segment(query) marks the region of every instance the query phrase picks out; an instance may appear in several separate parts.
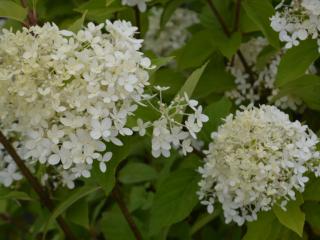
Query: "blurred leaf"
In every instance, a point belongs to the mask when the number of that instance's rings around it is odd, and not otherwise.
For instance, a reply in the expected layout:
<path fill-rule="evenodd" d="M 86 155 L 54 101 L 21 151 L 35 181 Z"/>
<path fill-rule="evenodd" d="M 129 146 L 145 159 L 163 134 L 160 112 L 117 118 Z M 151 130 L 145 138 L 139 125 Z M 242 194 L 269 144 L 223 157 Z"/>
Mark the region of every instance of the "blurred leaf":
<path fill-rule="evenodd" d="M 303 233 L 303 229 L 305 221 L 305 214 L 301 211 L 300 207 L 303 203 L 303 199 L 301 195 L 297 193 L 297 200 L 295 201 L 291 201 L 286 205 L 287 210 L 285 211 L 283 210 L 277 205 L 274 206 L 273 211 L 280 222 L 282 224 L 291 230 L 295 232 L 301 237 L 302 237 Z"/>
<path fill-rule="evenodd" d="M 71 221 L 77 224 L 86 228 L 87 229 L 89 229 L 89 214 L 88 205 L 87 201 L 81 200 L 76 202 L 67 210 L 66 214 L 66 218 Z"/>
<path fill-rule="evenodd" d="M 112 240 L 135 240 L 135 238 L 126 220 L 117 205 L 116 204 L 113 208 L 104 214 L 99 224 L 101 230 L 105 238 L 105 239 Z"/>
<path fill-rule="evenodd" d="M 114 13 L 125 10 L 126 8 L 127 7 L 121 5 L 120 1 L 113 1 L 108 5 L 107 6 L 106 0 L 91 0 L 89 1 L 84 3 L 75 9 L 75 11 L 82 13 L 83 13 L 88 10 L 87 17 L 87 18 L 91 20 L 91 21 L 95 21 L 99 23 L 105 22 L 105 20 L 110 18 Z"/>
<path fill-rule="evenodd" d="M 116 1 L 114 0 L 106 0 L 106 6 L 108 7 L 109 6 L 114 2 Z"/>
<path fill-rule="evenodd" d="M 167 65 L 168 64 L 173 61 L 174 57 L 173 56 L 169 57 L 160 57 L 155 59 L 151 59 L 152 64 L 156 67 L 150 70 L 149 71 L 149 75 L 152 75 L 153 74 L 162 67 Z"/>
<path fill-rule="evenodd" d="M 159 70 L 153 75 L 153 80 L 152 85 L 156 86 L 157 85 L 164 87 L 169 87 L 171 88 L 163 92 L 163 94 L 165 101 L 173 98 L 180 89 L 182 85 L 183 85 L 185 81 L 185 77 L 184 74 L 171 68 L 163 68 Z"/>
<path fill-rule="evenodd" d="M 204 123 L 204 128 L 202 132 L 205 134 L 206 138 L 205 140 L 210 140 L 211 138 L 210 136 L 212 132 L 217 131 L 219 124 L 220 126 L 223 122 L 223 118 L 230 114 L 232 106 L 232 103 L 228 98 L 224 97 L 222 99 L 217 102 L 215 102 L 206 107 L 204 113 L 208 116 L 210 120 L 205 124 Z"/>
<path fill-rule="evenodd" d="M 314 178 L 308 182 L 306 186 L 306 188 L 303 194 L 303 197 L 305 201 L 320 201 L 320 179 L 318 178 Z M 319 226 L 320 228 L 320 225 Z"/>
<path fill-rule="evenodd" d="M 279 231 L 281 226 L 272 212 L 261 212 L 258 216 L 258 220 L 251 222 L 247 223 L 247 231 L 245 235 L 242 240 L 277 240 L 278 238 Z"/>
<path fill-rule="evenodd" d="M 239 29 L 240 27 L 240 32 L 244 33 L 248 33 L 252 32 L 259 31 L 259 26 L 253 21 L 252 20 L 246 13 L 243 7 L 242 6 L 240 12 L 242 13 L 240 18 Z"/>
<path fill-rule="evenodd" d="M 278 72 L 275 83 L 277 87 L 281 87 L 289 82 L 298 78 L 305 74 L 308 69 L 313 62 L 319 57 L 319 54 L 317 44 L 315 40 L 309 40 L 303 41 L 296 47 L 289 49 L 284 55 L 281 60 L 280 64 L 278 68 Z"/>
<path fill-rule="evenodd" d="M 11 199 L 20 200 L 32 201 L 35 200 L 31 198 L 27 193 L 18 191 L 13 191 L 9 189 L 0 188 L 0 200 L 7 200 Z"/>
<path fill-rule="evenodd" d="M 54 210 L 51 214 L 47 221 L 45 225 L 46 226 L 45 229 L 46 229 L 44 232 L 46 233 L 48 227 L 50 224 L 52 222 L 60 215 L 62 214 L 71 206 L 76 202 L 82 198 L 100 189 L 100 187 L 90 186 L 85 186 L 72 191 L 72 192 L 69 197 L 60 203 Z"/>
<path fill-rule="evenodd" d="M 177 95 L 184 96 L 184 94 L 186 94 L 191 98 L 196 87 L 202 75 L 208 64 L 208 62 L 201 67 L 195 70 L 189 77 L 185 83 L 182 87 Z"/>
<path fill-rule="evenodd" d="M 174 225 L 171 227 L 169 232 L 168 233 L 168 238 L 166 239 L 184 240 L 192 240 L 191 232 L 191 228 L 189 224 L 185 221 L 184 222 L 178 223 Z"/>
<path fill-rule="evenodd" d="M 186 218 L 190 213 L 199 200 L 196 194 L 198 187 L 199 176 L 197 172 L 193 169 L 189 169 L 185 168 L 172 173 L 162 182 L 157 190 L 151 212 L 150 229 L 150 235 L 157 235 L 160 231 L 162 229 L 180 221 Z"/>
<path fill-rule="evenodd" d="M 88 179 L 88 182 L 93 182 L 101 186 L 106 196 L 108 196 L 114 187 L 116 182 L 115 176 L 118 165 L 126 158 L 128 157 L 134 147 L 136 147 L 137 137 L 131 137 L 124 140 L 123 141 L 124 145 L 120 147 L 110 145 L 109 148 L 109 152 L 110 150 L 113 154 L 112 159 L 108 162 L 107 167 L 107 171 L 104 173 L 100 172 L 99 165 L 96 161 L 94 164 L 91 174 L 92 175 L 91 179 Z"/>
<path fill-rule="evenodd" d="M 176 58 L 178 66 L 180 69 L 184 69 L 198 67 L 202 65 L 208 58 L 213 52 L 216 48 L 213 43 L 214 40 L 211 31 L 205 30 L 198 32 L 194 34 L 184 47 L 176 51 Z"/>
<path fill-rule="evenodd" d="M 225 36 L 225 34 L 220 31 L 215 33 L 212 39 L 216 47 L 220 50 L 222 54 L 230 60 L 232 59 L 232 58 L 239 48 L 242 40 L 241 34 L 238 32 L 237 32 L 233 34 L 229 38 Z"/>
<path fill-rule="evenodd" d="M 291 81 L 284 85 L 280 88 L 280 96 L 288 95 L 292 95 L 296 97 L 298 97 L 304 101 L 311 109 L 320 110 L 320 78 L 319 76 L 311 75 L 305 75 L 297 79 Z"/>
<path fill-rule="evenodd" d="M 232 89 L 235 87 L 234 78 L 230 73 L 225 70 L 225 64 L 223 56 L 219 52 L 215 52 L 212 56 L 208 65 L 201 77 L 197 86 L 194 93 L 195 98 L 203 98 L 213 93 L 223 94 L 227 91 Z"/>
<path fill-rule="evenodd" d="M 258 69 L 256 70 L 262 71 L 274 56 L 279 53 L 279 50 L 276 49 L 271 46 L 267 46 L 259 53 L 255 67 Z"/>
<path fill-rule="evenodd" d="M 306 215 L 306 221 L 312 226 L 313 230 L 315 230 L 318 232 L 320 232 L 320 204 L 317 202 L 308 202 L 303 205 L 303 209 Z"/>
<path fill-rule="evenodd" d="M 266 0 L 244 0 L 246 1 L 242 1 L 242 5 L 244 8 L 249 17 L 258 25 L 260 29 L 268 39 L 271 45 L 276 48 L 278 49 L 280 45 L 279 44 L 279 40 L 278 35 L 271 27 L 269 18 L 273 16 L 275 12 L 270 2 Z"/>
<path fill-rule="evenodd" d="M 20 5 L 14 2 L 7 0 L 0 0 L 0 16 L 3 17 L 16 20 L 23 23 L 27 15 L 27 10 Z"/>
<path fill-rule="evenodd" d="M 69 30 L 75 33 L 79 31 L 83 26 L 85 19 L 86 15 L 88 11 L 87 10 L 83 12 L 82 17 L 73 22 L 68 28 L 68 30 Z"/>
<path fill-rule="evenodd" d="M 190 98 L 191 98 L 196 87 L 202 75 L 208 64 L 208 62 L 201 67 L 195 70 L 189 77 L 180 90 L 177 95 L 178 96 L 184 96 L 185 94 Z M 177 122 L 181 122 L 183 119 L 183 115 L 179 115 L 176 120 Z"/>
<path fill-rule="evenodd" d="M 136 186 L 138 187 L 133 187 L 130 192 L 130 195 L 129 200 L 130 198 L 129 204 L 129 208 L 131 212 L 136 211 L 134 210 L 140 209 L 144 210 L 149 209 L 152 205 L 154 194 L 153 192 L 148 192 L 144 186 Z"/>
<path fill-rule="evenodd" d="M 163 12 L 161 16 L 160 27 L 163 28 L 170 19 L 173 14 L 178 7 L 182 4 L 184 0 L 170 0 L 172 1 L 168 1 L 168 2 L 164 7 L 164 8 Z"/>
<path fill-rule="evenodd" d="M 151 181 L 156 179 L 158 174 L 154 168 L 143 163 L 128 163 L 119 173 L 119 181 L 125 184 L 130 184 L 142 182 L 147 181 Z"/>
<path fill-rule="evenodd" d="M 202 228 L 218 217 L 221 212 L 221 209 L 215 209 L 214 213 L 211 214 L 207 213 L 202 214 L 195 222 L 192 226 L 191 230 L 191 234 L 193 235 L 199 231 Z"/>

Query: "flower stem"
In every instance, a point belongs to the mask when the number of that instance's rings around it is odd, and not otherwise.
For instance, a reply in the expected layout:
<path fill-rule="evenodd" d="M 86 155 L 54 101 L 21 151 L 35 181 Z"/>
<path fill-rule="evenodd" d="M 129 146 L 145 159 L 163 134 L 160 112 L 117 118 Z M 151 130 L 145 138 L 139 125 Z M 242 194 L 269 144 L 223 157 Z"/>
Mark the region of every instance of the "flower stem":
<path fill-rule="evenodd" d="M 234 27 L 233 31 L 235 32 L 239 30 L 240 19 L 241 5 L 241 0 L 237 0 L 236 5 L 235 16 Z"/>
<path fill-rule="evenodd" d="M 206 0 L 207 2 L 207 3 L 212 11 L 214 16 L 216 17 L 221 26 L 223 31 L 228 38 L 232 37 L 231 36 L 231 33 L 228 28 L 228 27 L 223 18 L 220 14 L 218 10 L 215 5 L 214 6 L 213 0 Z M 251 68 L 244 57 L 244 56 L 240 50 L 239 51 L 238 49 L 237 54 L 246 72 L 249 74 L 251 82 L 254 83 L 256 78 L 255 79 L 255 75 L 252 71 Z M 240 8 L 239 6 L 239 10 L 240 12 Z"/>
<path fill-rule="evenodd" d="M 137 6 L 136 8 L 135 6 L 134 10 L 136 25 L 138 29 L 137 35 L 137 39 L 138 37 L 140 40 L 141 36 L 141 23 L 140 16 L 140 12 Z"/>
<path fill-rule="evenodd" d="M 135 239 L 139 240 L 143 240 L 142 235 L 139 230 L 136 224 L 127 207 L 123 199 L 119 188 L 117 184 L 116 184 L 112 192 L 112 196 L 118 205 L 122 213 L 129 225 L 135 237 Z"/>
<path fill-rule="evenodd" d="M 28 28 L 31 26 L 37 25 L 37 17 L 35 9 L 30 9 L 28 5 L 27 0 L 20 0 L 21 4 L 24 8 L 28 9 L 27 18 L 24 23 L 24 26 Z"/>
<path fill-rule="evenodd" d="M 4 147 L 5 149 L 12 158 L 18 167 L 21 172 L 31 185 L 34 190 L 37 194 L 42 204 L 43 205 L 51 211 L 55 210 L 54 209 L 54 205 L 52 201 L 45 190 L 38 181 L 33 175 L 27 167 L 14 148 L 1 131 L 0 132 L 0 142 Z M 61 216 L 59 216 L 56 220 L 63 231 L 67 239 L 72 240 L 76 240 L 76 237 L 75 237 L 67 224 Z"/>

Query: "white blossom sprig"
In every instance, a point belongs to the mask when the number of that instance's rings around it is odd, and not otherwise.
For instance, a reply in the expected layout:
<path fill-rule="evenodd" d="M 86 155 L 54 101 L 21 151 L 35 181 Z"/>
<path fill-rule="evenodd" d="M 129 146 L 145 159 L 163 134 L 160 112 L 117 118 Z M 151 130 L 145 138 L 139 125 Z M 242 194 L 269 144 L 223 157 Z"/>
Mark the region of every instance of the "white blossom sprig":
<path fill-rule="evenodd" d="M 182 150 L 182 154 L 185 155 L 193 151 L 193 140 L 197 140 L 197 134 L 201 131 L 203 124 L 209 120 L 207 116 L 202 111 L 202 106 L 195 100 L 190 99 L 187 95 L 175 97 L 169 104 L 164 103 L 162 97 L 162 92 L 168 89 L 167 87 L 162 87 L 158 86 L 154 88 L 159 92 L 159 100 L 156 107 L 151 101 L 147 101 L 149 105 L 160 114 L 160 118 L 152 122 L 145 122 L 141 119 L 137 119 L 137 126 L 132 129 L 137 132 L 142 136 L 146 134 L 146 129 L 152 126 L 152 155 L 156 158 L 161 157 L 159 156 L 169 157 L 171 153 L 170 152 L 172 148 L 178 148 Z M 186 112 L 186 108 L 190 108 L 191 112 Z M 182 122 L 178 119 L 182 119 L 184 122 Z"/>
<path fill-rule="evenodd" d="M 291 48 L 295 46 L 299 45 L 300 41 L 306 40 L 309 37 L 313 39 L 317 39 L 320 51 L 319 27 L 320 23 L 320 1 L 316 0 L 304 0 L 300 1 L 292 1 L 291 5 L 287 5 L 283 4 L 279 5 L 277 9 L 276 14 L 270 18 L 271 23 L 271 27 L 277 32 L 279 32 L 279 37 L 280 41 L 284 42 L 287 49 Z"/>

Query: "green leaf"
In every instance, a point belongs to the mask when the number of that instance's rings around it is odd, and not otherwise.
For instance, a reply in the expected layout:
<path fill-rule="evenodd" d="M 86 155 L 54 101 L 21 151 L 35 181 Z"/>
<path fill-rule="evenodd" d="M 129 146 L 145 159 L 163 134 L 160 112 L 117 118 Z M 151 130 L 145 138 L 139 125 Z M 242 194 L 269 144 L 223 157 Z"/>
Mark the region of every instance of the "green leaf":
<path fill-rule="evenodd" d="M 30 201 L 35 200 L 31 198 L 27 193 L 18 191 L 12 191 L 8 189 L 0 189 L 0 200 L 5 200 L 10 199 L 21 200 Z"/>
<path fill-rule="evenodd" d="M 208 62 L 201 67 L 195 70 L 189 77 L 185 83 L 180 90 L 178 94 L 180 96 L 184 96 L 184 94 L 186 94 L 190 97 L 192 97 L 194 91 L 202 75 L 208 64 Z"/>
<path fill-rule="evenodd" d="M 278 33 L 275 32 L 271 27 L 269 18 L 275 14 L 275 12 L 270 2 L 266 0 L 246 0 L 242 2 L 242 6 L 243 6 L 247 14 L 260 29 L 267 38 L 272 46 L 278 49 L 280 45 L 279 42 Z"/>
<path fill-rule="evenodd" d="M 261 212 L 258 216 L 257 220 L 253 222 L 249 222 L 247 225 L 247 231 L 245 235 L 242 240 L 277 240 L 281 226 L 272 212 Z"/>
<path fill-rule="evenodd" d="M 73 191 L 68 198 L 61 202 L 54 210 L 51 214 L 47 221 L 45 225 L 45 234 L 47 231 L 47 229 L 51 222 L 53 222 L 56 218 L 62 214 L 71 206 L 76 202 L 82 198 L 92 193 L 101 189 L 101 187 L 91 186 L 84 186 Z"/>
<path fill-rule="evenodd" d="M 23 23 L 27 15 L 27 10 L 18 4 L 14 2 L 7 0 L 0 0 L 0 16 L 3 17 L 16 20 Z"/>
<path fill-rule="evenodd" d="M 303 205 L 303 209 L 306 215 L 306 220 L 312 227 L 312 228 L 318 232 L 320 231 L 320 204 L 317 202 L 308 202 Z"/>
<path fill-rule="evenodd" d="M 262 71 L 270 61 L 276 54 L 279 54 L 279 51 L 271 46 L 270 45 L 266 47 L 259 53 L 255 67 L 258 69 L 256 70 Z"/>
<path fill-rule="evenodd" d="M 163 92 L 164 101 L 172 99 L 180 89 L 181 87 L 185 82 L 185 78 L 184 74 L 179 71 L 176 70 L 171 68 L 163 68 L 159 70 L 153 75 L 153 78 L 151 83 L 154 87 L 158 85 L 164 87 L 170 87 L 169 89 Z M 150 110 L 149 108 L 148 111 Z"/>
<path fill-rule="evenodd" d="M 199 217 L 198 218 L 193 225 L 191 229 L 191 235 L 194 235 L 196 233 L 209 223 L 218 217 L 221 212 L 221 210 L 219 209 L 215 209 L 214 213 L 212 214 L 205 213 Z"/>
<path fill-rule="evenodd" d="M 226 56 L 230 61 L 239 48 L 242 40 L 242 37 L 240 33 L 238 32 L 232 34 L 230 38 L 226 37 L 224 33 L 223 35 L 220 31 L 218 34 L 213 37 L 214 43 L 224 56 Z"/>
<path fill-rule="evenodd" d="M 68 29 L 69 30 L 76 33 L 77 32 L 82 28 L 85 20 L 86 15 L 88 11 L 87 10 L 83 12 L 82 17 L 78 19 L 69 26 Z"/>
<path fill-rule="evenodd" d="M 161 17 L 161 20 L 160 25 L 162 29 L 170 19 L 172 15 L 179 6 L 185 0 L 172 0 L 168 2 L 164 8 L 164 10 Z"/>
<path fill-rule="evenodd" d="M 113 208 L 104 214 L 99 224 L 101 230 L 105 238 L 105 239 L 114 240 L 135 240 L 135 238 L 126 220 L 118 207 L 119 206 L 114 206 Z"/>
<path fill-rule="evenodd" d="M 150 76 L 156 72 L 162 67 L 165 66 L 173 60 L 175 58 L 173 56 L 169 57 L 162 57 L 154 59 L 151 59 L 152 64 L 156 67 L 154 68 L 150 70 L 149 69 L 149 74 Z"/>
<path fill-rule="evenodd" d="M 278 72 L 275 83 L 277 87 L 281 87 L 289 82 L 298 78 L 305 74 L 308 69 L 313 62 L 319 57 L 319 54 L 317 44 L 315 40 L 309 40 L 303 41 L 298 46 L 288 50 L 282 58 L 280 64 L 278 68 Z"/>
<path fill-rule="evenodd" d="M 128 157 L 134 147 L 137 147 L 137 137 L 129 137 L 131 138 L 127 138 L 123 141 L 124 145 L 120 147 L 114 146 L 109 146 L 109 150 L 113 153 L 112 159 L 108 162 L 107 166 L 107 170 L 104 174 L 100 170 L 97 162 L 95 162 L 92 171 L 92 178 L 87 180 L 90 181 L 88 182 L 92 181 L 97 184 L 100 185 L 104 192 L 106 196 L 108 196 L 114 187 L 116 182 L 116 178 L 115 177 L 118 165 L 126 158 Z"/>
<path fill-rule="evenodd" d="M 319 95 L 320 87 L 320 78 L 319 76 L 311 75 L 304 75 L 304 76 L 289 82 L 280 88 L 280 96 L 287 95 L 292 95 L 301 99 L 308 105 L 310 109 L 320 110 L 320 93 Z"/>
<path fill-rule="evenodd" d="M 105 239 L 112 240 L 134 240 L 136 239 L 128 223 L 120 209 L 117 204 L 114 204 L 107 212 L 103 214 L 102 218 L 99 224 L 99 228 L 100 228 L 105 238 Z M 131 215 L 135 223 L 139 230 L 142 235 L 142 239 L 149 239 L 145 236 L 146 230 L 145 232 L 146 226 L 146 225 L 141 222 L 140 219 L 136 218 L 132 213 Z"/>
<path fill-rule="evenodd" d="M 77 12 L 83 13 L 88 10 L 87 16 L 86 16 L 89 20 L 98 22 L 99 23 L 105 22 L 105 20 L 109 18 L 116 12 L 122 11 L 126 9 L 126 7 L 121 5 L 120 1 L 112 1 L 108 6 L 108 2 L 105 1 L 107 0 L 91 0 L 89 1 L 84 3 L 75 9 L 73 9 Z"/>
<path fill-rule="evenodd" d="M 235 87 L 234 78 L 230 73 L 226 71 L 225 66 L 225 60 L 221 53 L 215 52 L 212 56 L 208 65 L 200 79 L 198 84 L 194 92 L 195 98 L 202 98 L 206 97 L 212 93 L 223 94 L 227 91 L 232 89 Z"/>
<path fill-rule="evenodd" d="M 154 168 L 143 163 L 130 163 L 125 166 L 119 173 L 119 181 L 125 184 L 130 184 L 142 182 L 155 180 L 157 178 L 158 174 Z"/>
<path fill-rule="evenodd" d="M 309 181 L 303 194 L 303 197 L 305 201 L 320 201 L 320 179 L 318 178 L 313 178 L 313 179 Z"/>
<path fill-rule="evenodd" d="M 193 169 L 189 169 L 185 168 L 172 173 L 161 183 L 155 195 L 154 202 L 151 212 L 150 229 L 150 235 L 157 235 L 163 228 L 171 226 L 173 224 L 183 220 L 188 216 L 198 201 L 196 193 L 198 186 L 199 176 L 197 172 Z"/>
<path fill-rule="evenodd" d="M 116 1 L 114 0 L 106 0 L 106 6 L 108 7 L 109 6 L 114 2 Z"/>
<path fill-rule="evenodd" d="M 202 75 L 208 64 L 208 62 L 201 67 L 195 70 L 189 77 L 185 83 L 182 87 L 177 95 L 178 96 L 184 96 L 185 93 L 189 98 L 191 98 L 196 87 Z M 181 115 L 179 115 L 176 120 L 177 122 L 181 122 L 183 118 L 183 116 Z"/>
<path fill-rule="evenodd" d="M 89 229 L 89 214 L 88 205 L 87 201 L 81 200 L 75 203 L 67 210 L 66 214 L 66 218 L 71 221 L 77 224 L 86 228 L 87 229 Z"/>
<path fill-rule="evenodd" d="M 146 210 L 151 208 L 153 200 L 154 194 L 153 192 L 148 191 L 148 189 L 146 187 L 142 186 L 136 186 L 138 187 L 133 187 L 130 192 L 129 210 L 132 212 L 138 209 Z"/>
<path fill-rule="evenodd" d="M 297 200 L 295 201 L 290 201 L 287 205 L 287 211 L 282 210 L 279 206 L 275 205 L 273 209 L 273 211 L 280 222 L 280 223 L 296 233 L 301 237 L 302 237 L 303 233 L 303 229 L 305 221 L 305 214 L 301 211 L 300 207 L 303 203 L 303 199 L 301 195 L 297 193 Z"/>
<path fill-rule="evenodd" d="M 210 137 L 211 133 L 217 130 L 219 125 L 223 124 L 223 118 L 230 114 L 232 106 L 232 103 L 228 98 L 224 97 L 218 101 L 211 104 L 205 109 L 204 113 L 209 117 L 210 121 L 205 124 L 204 127 L 204 131 L 201 131 L 205 134 L 206 138 L 205 140 L 210 140 Z"/>
<path fill-rule="evenodd" d="M 184 47 L 178 50 L 174 53 L 172 54 L 176 54 L 176 58 L 178 66 L 181 69 L 194 68 L 201 66 L 210 56 L 216 48 L 216 47 L 213 43 L 213 36 L 210 30 L 202 30 L 202 31 L 196 32 L 186 44 Z"/>

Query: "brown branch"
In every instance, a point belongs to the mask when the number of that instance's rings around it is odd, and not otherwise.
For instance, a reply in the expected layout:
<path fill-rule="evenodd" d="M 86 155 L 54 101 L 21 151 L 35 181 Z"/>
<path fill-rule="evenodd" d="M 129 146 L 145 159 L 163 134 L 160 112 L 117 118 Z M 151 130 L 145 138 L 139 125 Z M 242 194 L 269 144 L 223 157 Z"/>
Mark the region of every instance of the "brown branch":
<path fill-rule="evenodd" d="M 121 195 L 120 189 L 119 188 L 117 183 L 112 192 L 112 196 L 118 205 L 122 213 L 129 225 L 134 235 L 137 240 L 141 240 L 143 239 L 141 234 L 138 228 L 125 203 Z"/>
<path fill-rule="evenodd" d="M 214 16 L 216 17 L 221 26 L 223 31 L 228 38 L 231 37 L 231 33 L 228 28 L 227 25 L 214 4 L 212 0 L 206 0 L 207 2 L 207 3 L 212 11 Z M 237 54 L 242 64 L 245 69 L 245 71 L 249 74 L 251 82 L 254 83 L 255 81 L 255 75 L 252 71 L 251 68 L 244 57 L 241 51 L 239 50 L 238 49 Z"/>
<path fill-rule="evenodd" d="M 27 18 L 24 23 L 24 26 L 28 28 L 31 26 L 33 26 L 37 25 L 37 17 L 35 9 L 30 9 L 28 5 L 27 0 L 20 0 L 22 7 L 26 8 L 28 10 L 27 17 Z"/>
<path fill-rule="evenodd" d="M 215 17 L 216 17 L 222 28 L 222 29 L 227 37 L 231 37 L 231 34 L 226 23 L 225 22 L 223 18 L 220 14 L 218 10 L 214 4 L 212 0 L 206 0 Z"/>
<path fill-rule="evenodd" d="M 233 31 L 235 32 L 239 30 L 240 19 L 241 5 L 241 0 L 237 0 L 236 4 L 235 17 L 234 23 L 234 27 Z"/>
<path fill-rule="evenodd" d="M 194 148 L 193 151 L 193 153 L 199 157 L 199 158 L 204 159 L 206 156 L 203 152 L 198 150 Z"/>
<path fill-rule="evenodd" d="M 54 209 L 54 205 L 52 201 L 45 190 L 38 181 L 32 174 L 25 164 L 9 141 L 6 138 L 2 132 L 0 130 L 0 143 L 3 145 L 5 149 L 12 158 L 18 167 L 21 172 L 31 185 L 34 190 L 37 194 L 42 204 L 51 211 L 55 210 Z M 67 239 L 72 240 L 76 240 L 76 238 L 71 231 L 69 227 L 61 216 L 59 216 L 56 220 L 63 231 Z"/>

